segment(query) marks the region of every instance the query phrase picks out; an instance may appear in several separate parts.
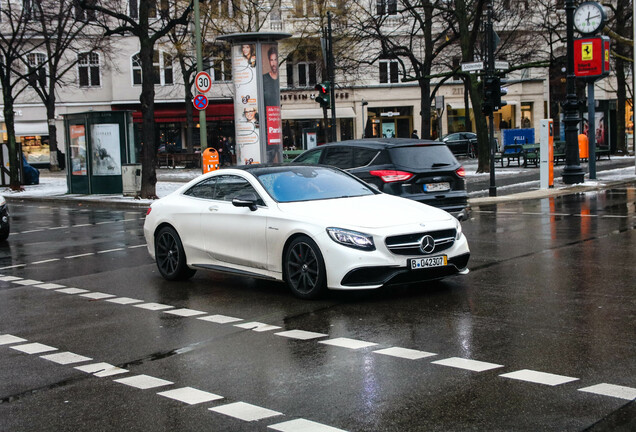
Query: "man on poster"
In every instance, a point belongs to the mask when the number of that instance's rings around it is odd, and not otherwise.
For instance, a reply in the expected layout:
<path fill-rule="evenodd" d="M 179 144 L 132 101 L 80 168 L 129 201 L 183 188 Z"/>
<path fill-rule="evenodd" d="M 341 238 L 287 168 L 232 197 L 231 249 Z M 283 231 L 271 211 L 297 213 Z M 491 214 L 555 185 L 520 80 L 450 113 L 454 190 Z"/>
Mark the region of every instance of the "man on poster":
<path fill-rule="evenodd" d="M 270 69 L 271 70 L 263 75 L 263 86 L 264 102 L 265 106 L 279 106 L 279 85 L 278 62 L 277 46 L 271 45 L 267 52 L 267 58 Z"/>
<path fill-rule="evenodd" d="M 263 70 L 265 70 L 268 63 L 270 72 L 263 74 L 263 99 L 265 108 L 266 142 L 266 161 L 269 163 L 278 163 L 282 161 L 281 125 L 280 100 L 279 94 L 280 90 L 277 45 L 264 45 L 263 50 L 267 49 L 266 63 L 263 63 Z"/>

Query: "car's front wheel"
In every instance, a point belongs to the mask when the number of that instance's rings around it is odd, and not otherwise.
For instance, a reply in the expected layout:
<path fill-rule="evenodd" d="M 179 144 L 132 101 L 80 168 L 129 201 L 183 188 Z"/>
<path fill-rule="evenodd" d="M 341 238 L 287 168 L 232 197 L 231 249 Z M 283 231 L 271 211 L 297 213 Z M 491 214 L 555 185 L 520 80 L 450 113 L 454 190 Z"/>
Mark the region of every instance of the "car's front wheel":
<path fill-rule="evenodd" d="M 323 257 L 317 245 L 313 240 L 306 236 L 302 236 L 294 239 L 290 244 L 286 251 L 284 259 L 285 278 L 288 285 L 293 293 L 298 297 L 306 299 L 314 299 L 323 294 L 326 289 L 326 271 Z"/>
<path fill-rule="evenodd" d="M 196 270 L 190 269 L 187 265 L 186 256 L 179 236 L 175 230 L 171 227 L 166 226 L 160 229 L 155 236 L 155 256 L 158 269 L 163 278 L 170 280 L 184 280 L 190 278 L 196 273 Z"/>

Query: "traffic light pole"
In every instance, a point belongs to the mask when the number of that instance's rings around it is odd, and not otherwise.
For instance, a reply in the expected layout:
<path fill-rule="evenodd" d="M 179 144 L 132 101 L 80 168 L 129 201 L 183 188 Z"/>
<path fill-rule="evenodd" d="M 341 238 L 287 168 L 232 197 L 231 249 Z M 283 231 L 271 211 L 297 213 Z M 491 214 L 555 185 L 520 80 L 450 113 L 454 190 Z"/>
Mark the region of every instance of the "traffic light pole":
<path fill-rule="evenodd" d="M 335 65 L 333 51 L 331 17 L 331 12 L 327 12 L 328 22 L 327 48 L 328 62 L 328 72 L 330 83 L 331 83 L 330 88 L 331 117 L 331 142 L 337 142 L 336 125 L 336 118 L 335 95 Z"/>
<path fill-rule="evenodd" d="M 493 14 L 493 5 L 491 1 L 488 7 L 488 13 L 486 27 L 487 59 L 486 72 L 486 82 L 490 81 L 494 77 L 495 69 L 494 53 L 495 49 L 494 45 Z M 490 173 L 489 196 L 492 197 L 497 197 L 497 190 L 495 178 L 495 161 L 496 143 L 494 135 L 494 107 L 491 105 L 493 101 L 488 101 L 489 106 L 489 110 L 488 114 L 489 118 L 489 130 L 490 148 L 489 169 Z M 487 88 L 484 86 L 485 92 Z"/>

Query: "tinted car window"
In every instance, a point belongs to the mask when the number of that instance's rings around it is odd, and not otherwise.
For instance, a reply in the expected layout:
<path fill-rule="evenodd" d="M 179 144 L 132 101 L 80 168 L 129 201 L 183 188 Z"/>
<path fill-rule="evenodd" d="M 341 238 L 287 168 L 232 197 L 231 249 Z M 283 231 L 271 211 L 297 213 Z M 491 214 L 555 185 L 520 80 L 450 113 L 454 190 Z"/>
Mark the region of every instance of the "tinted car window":
<path fill-rule="evenodd" d="M 353 155 L 353 167 L 360 167 L 365 166 L 371 163 L 378 152 L 377 150 L 361 148 L 354 148 Z"/>
<path fill-rule="evenodd" d="M 230 201 L 240 195 L 248 193 L 252 193 L 256 196 L 258 196 L 256 191 L 248 181 L 241 177 L 237 176 L 224 175 L 217 177 L 214 199 L 219 200 Z"/>
<path fill-rule="evenodd" d="M 191 187 L 191 188 L 184 192 L 185 195 L 192 196 L 197 198 L 208 199 L 213 199 L 214 195 L 214 191 L 216 182 L 216 178 L 211 178 L 203 181 Z"/>
<path fill-rule="evenodd" d="M 325 148 L 326 153 L 323 159 L 322 164 L 331 165 L 343 169 L 351 168 L 353 162 L 352 151 L 352 147 L 340 146 Z"/>
<path fill-rule="evenodd" d="M 457 164 L 457 161 L 449 149 L 444 145 L 425 146 L 420 146 L 398 147 L 390 149 L 390 153 L 394 164 L 403 168 L 419 169 L 445 166 Z"/>
<path fill-rule="evenodd" d="M 319 163 L 321 154 L 323 149 L 314 149 L 316 150 L 311 150 L 304 153 L 300 155 L 296 158 L 294 160 L 295 163 L 300 163 L 317 164 Z"/>

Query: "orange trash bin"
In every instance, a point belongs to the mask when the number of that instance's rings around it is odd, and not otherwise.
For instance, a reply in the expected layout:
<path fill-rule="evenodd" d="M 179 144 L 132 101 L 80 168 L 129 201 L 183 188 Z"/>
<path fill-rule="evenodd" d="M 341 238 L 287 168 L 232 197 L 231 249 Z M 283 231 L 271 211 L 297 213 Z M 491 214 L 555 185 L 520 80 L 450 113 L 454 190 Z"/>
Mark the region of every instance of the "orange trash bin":
<path fill-rule="evenodd" d="M 219 156 L 217 150 L 211 147 L 205 149 L 202 154 L 202 166 L 204 174 L 219 169 Z"/>
<path fill-rule="evenodd" d="M 587 160 L 589 157 L 589 141 L 588 137 L 584 134 L 579 134 L 578 136 L 579 152 L 579 158 Z"/>

